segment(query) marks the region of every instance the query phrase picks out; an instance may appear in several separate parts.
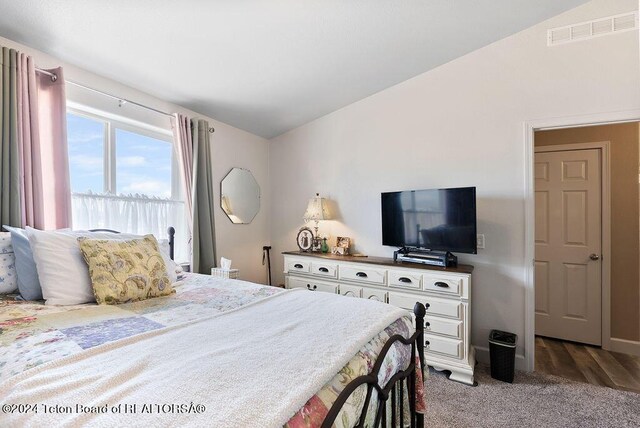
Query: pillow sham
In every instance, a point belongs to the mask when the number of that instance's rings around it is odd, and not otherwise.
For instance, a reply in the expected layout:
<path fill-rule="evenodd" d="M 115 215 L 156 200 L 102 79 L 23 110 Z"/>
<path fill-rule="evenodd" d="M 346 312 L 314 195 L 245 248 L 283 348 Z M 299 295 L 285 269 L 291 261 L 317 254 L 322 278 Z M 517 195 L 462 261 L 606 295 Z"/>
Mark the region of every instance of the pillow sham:
<path fill-rule="evenodd" d="M 33 253 L 25 230 L 18 227 L 2 226 L 11 233 L 11 240 L 15 257 L 15 266 L 17 277 L 17 287 L 21 297 L 25 300 L 39 300 L 43 299 L 42 290 L 38 276 L 36 264 L 33 257 Z"/>
<path fill-rule="evenodd" d="M 147 235 L 140 239 L 123 240 L 95 239 L 80 236 L 78 240 L 83 257 L 88 266 L 94 294 L 98 304 L 116 304 L 142 300 L 155 297 L 165 296 L 175 292 L 171 286 L 163 256 L 159 252 L 157 241 L 153 235 Z"/>
<path fill-rule="evenodd" d="M 167 273 L 171 282 L 174 283 L 178 280 L 178 275 L 183 272 L 182 267 L 176 264 L 170 257 L 170 248 L 168 239 L 157 240 L 160 252 L 164 260 L 167 269 Z M 97 232 L 85 231 L 68 231 L 71 233 L 79 237 L 86 237 L 96 239 L 123 240 L 140 239 L 144 237 L 145 235 L 126 233 Z"/>
<path fill-rule="evenodd" d="M 17 276 L 15 266 L 15 258 L 12 245 L 11 237 L 11 233 L 7 232 L 0 232 L 0 294 L 5 294 L 15 292 L 17 289 Z"/>

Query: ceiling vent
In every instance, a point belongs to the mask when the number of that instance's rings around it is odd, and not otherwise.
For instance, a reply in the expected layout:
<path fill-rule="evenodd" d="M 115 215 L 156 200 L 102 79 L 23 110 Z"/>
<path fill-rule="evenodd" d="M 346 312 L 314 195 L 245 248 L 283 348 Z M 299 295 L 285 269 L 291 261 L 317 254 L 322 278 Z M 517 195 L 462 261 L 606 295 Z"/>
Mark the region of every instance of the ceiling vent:
<path fill-rule="evenodd" d="M 547 30 L 547 40 L 548 46 L 553 46 L 566 43 L 586 40 L 601 36 L 636 30 L 639 28 L 638 17 L 638 11 L 629 13 L 621 14 L 595 20 Z"/>

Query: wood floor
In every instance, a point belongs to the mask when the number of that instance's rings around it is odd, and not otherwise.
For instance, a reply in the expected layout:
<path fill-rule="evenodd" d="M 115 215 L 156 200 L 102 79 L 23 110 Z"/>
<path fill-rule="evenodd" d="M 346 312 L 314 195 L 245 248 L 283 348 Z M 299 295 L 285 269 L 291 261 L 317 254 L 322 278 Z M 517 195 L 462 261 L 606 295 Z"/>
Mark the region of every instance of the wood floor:
<path fill-rule="evenodd" d="M 610 387 L 610 388 L 640 393 L 640 357 L 614 352 L 606 351 L 597 347 L 536 336 L 535 359 L 535 370 L 581 382 Z"/>

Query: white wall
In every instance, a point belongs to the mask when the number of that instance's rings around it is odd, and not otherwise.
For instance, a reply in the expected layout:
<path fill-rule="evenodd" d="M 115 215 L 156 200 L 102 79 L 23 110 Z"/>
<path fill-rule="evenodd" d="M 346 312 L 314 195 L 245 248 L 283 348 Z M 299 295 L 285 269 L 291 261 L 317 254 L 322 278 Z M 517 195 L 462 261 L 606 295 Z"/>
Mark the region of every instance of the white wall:
<path fill-rule="evenodd" d="M 105 92 L 109 93 L 171 113 L 177 112 L 205 119 L 215 128 L 215 133 L 211 135 L 213 150 L 213 182 L 216 201 L 215 219 L 216 225 L 216 239 L 218 256 L 223 256 L 233 260 L 233 267 L 240 268 L 240 278 L 261 283 L 266 283 L 266 271 L 262 264 L 262 245 L 269 245 L 269 202 L 268 141 L 262 138 L 186 109 L 163 101 L 114 81 L 62 62 L 41 52 L 0 37 L 0 45 L 16 49 L 33 56 L 38 67 L 45 68 L 64 67 L 65 78 Z M 221 209 L 219 203 L 220 182 L 232 167 L 241 167 L 251 170 L 261 188 L 261 210 L 250 225 L 235 225 L 231 223 Z M 98 102 L 103 110 L 132 117 L 143 122 L 170 129 L 169 118 L 128 104 L 120 109 L 117 102 L 72 86 L 67 84 L 67 95 L 69 100 L 92 105 Z"/>
<path fill-rule="evenodd" d="M 318 192 L 336 202 L 339 219 L 321 224 L 321 233 L 351 236 L 358 251 L 371 255 L 391 256 L 393 248 L 381 246 L 380 193 L 384 191 L 463 186 L 477 186 L 478 232 L 486 235 L 486 248 L 477 255 L 462 255 L 461 262 L 475 265 L 472 298 L 472 343 L 486 348 L 489 329 L 497 328 L 515 332 L 520 338 L 517 354 L 524 356 L 525 269 L 524 250 L 525 147 L 523 123 L 531 120 L 626 110 L 640 109 L 640 80 L 638 32 L 630 32 L 550 48 L 546 46 L 546 29 L 634 10 L 639 6 L 636 0 L 594 1 L 367 98 L 273 139 L 270 148 L 272 240 L 275 254 L 296 248 L 295 235 L 300 227 L 307 200 Z M 274 265 L 277 281 L 283 281 L 283 257 L 277 256 Z M 480 359 L 486 359 L 486 353 L 480 352 Z"/>

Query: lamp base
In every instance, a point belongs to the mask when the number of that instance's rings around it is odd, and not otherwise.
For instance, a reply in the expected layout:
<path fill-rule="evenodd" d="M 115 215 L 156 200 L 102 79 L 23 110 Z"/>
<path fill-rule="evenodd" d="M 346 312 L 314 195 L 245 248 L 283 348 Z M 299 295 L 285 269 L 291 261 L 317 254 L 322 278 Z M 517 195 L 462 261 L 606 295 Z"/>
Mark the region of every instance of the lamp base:
<path fill-rule="evenodd" d="M 312 252 L 321 252 L 322 250 L 322 240 L 319 235 L 319 222 L 317 219 L 315 222 L 313 242 L 311 249 Z"/>

